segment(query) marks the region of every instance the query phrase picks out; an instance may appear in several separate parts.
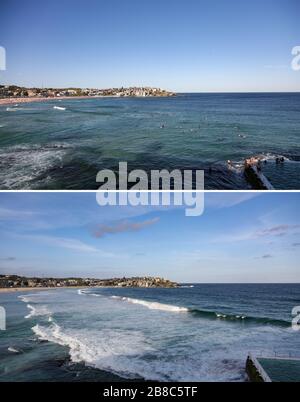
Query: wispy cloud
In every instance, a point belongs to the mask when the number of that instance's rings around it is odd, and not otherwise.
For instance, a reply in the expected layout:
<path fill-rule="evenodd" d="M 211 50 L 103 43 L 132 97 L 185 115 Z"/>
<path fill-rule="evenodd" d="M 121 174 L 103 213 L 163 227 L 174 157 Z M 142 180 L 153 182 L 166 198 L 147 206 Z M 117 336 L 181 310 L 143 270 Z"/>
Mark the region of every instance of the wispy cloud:
<path fill-rule="evenodd" d="M 260 229 L 254 230 L 253 228 L 249 228 L 249 230 L 245 230 L 241 232 L 234 233 L 228 234 L 223 235 L 215 239 L 215 242 L 234 242 L 254 240 L 261 238 L 273 238 L 285 236 L 287 235 L 298 234 L 300 229 L 300 225 L 284 224 L 279 225 L 271 226 Z"/>
<path fill-rule="evenodd" d="M 222 194 L 222 197 L 216 196 L 216 194 L 207 194 L 205 198 L 205 206 L 208 207 L 218 208 L 219 209 L 224 208 L 228 208 L 236 206 L 248 201 L 249 201 L 262 195 L 260 194 L 262 193 L 246 192 L 242 192 L 240 193 L 226 193 Z"/>
<path fill-rule="evenodd" d="M 44 235 L 23 235 L 22 237 L 27 239 L 30 240 L 41 242 L 46 244 L 63 248 L 83 252 L 95 252 L 99 251 L 98 249 L 85 243 L 80 240 L 72 238 L 57 237 Z"/>
<path fill-rule="evenodd" d="M 284 224 L 283 225 L 279 225 L 260 230 L 256 232 L 257 237 L 272 236 L 284 236 L 290 233 L 292 233 L 300 229 L 300 225 L 296 225 Z"/>
<path fill-rule="evenodd" d="M 62 248 L 72 250 L 79 252 L 93 253 L 97 253 L 104 257 L 111 257 L 115 256 L 114 254 L 107 252 L 92 246 L 92 245 L 87 244 L 80 240 L 72 238 L 60 237 L 51 236 L 47 235 L 33 235 L 21 234 L 15 235 L 14 233 L 13 237 L 17 237 L 22 239 L 45 244 L 50 246 Z"/>
<path fill-rule="evenodd" d="M 266 254 L 261 257 L 263 259 L 269 259 L 274 257 L 270 254 Z"/>
<path fill-rule="evenodd" d="M 295 247 L 300 247 L 300 243 L 293 243 L 292 246 Z"/>
<path fill-rule="evenodd" d="M 139 231 L 149 226 L 151 226 L 155 224 L 159 221 L 159 218 L 154 218 L 149 220 L 138 222 L 123 221 L 111 226 L 102 224 L 97 226 L 92 229 L 92 235 L 97 238 L 101 238 L 108 234 L 115 234 L 127 232 L 134 232 Z"/>
<path fill-rule="evenodd" d="M 29 219 L 37 215 L 37 213 L 33 211 L 13 209 L 6 208 L 0 207 L 0 220 L 12 220 Z"/>
<path fill-rule="evenodd" d="M 5 258 L 0 258 L 0 261 L 4 262 L 2 261 L 9 262 L 14 261 L 17 259 L 14 257 L 3 257 Z"/>
<path fill-rule="evenodd" d="M 48 236 L 35 236 L 41 241 L 43 241 L 49 244 L 56 246 L 77 251 L 88 252 L 97 252 L 98 250 L 90 245 L 86 244 L 80 240 L 71 238 L 54 237 Z"/>

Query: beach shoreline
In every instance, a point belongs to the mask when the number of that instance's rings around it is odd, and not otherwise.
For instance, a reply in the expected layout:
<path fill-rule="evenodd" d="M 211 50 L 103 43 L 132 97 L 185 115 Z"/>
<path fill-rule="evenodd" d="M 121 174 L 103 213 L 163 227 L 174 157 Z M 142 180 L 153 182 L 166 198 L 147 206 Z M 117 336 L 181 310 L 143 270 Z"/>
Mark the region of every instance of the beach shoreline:
<path fill-rule="evenodd" d="M 140 96 L 128 96 L 122 97 L 114 95 L 109 95 L 105 96 L 101 95 L 97 95 L 95 96 L 71 96 L 49 97 L 42 97 L 14 98 L 0 98 L 0 106 L 14 105 L 19 104 L 23 104 L 41 102 L 54 101 L 71 100 L 94 99 L 114 98 L 121 99 L 132 98 L 139 99 L 143 99 L 146 97 Z M 154 96 L 149 95 L 145 98 L 164 98 L 171 96 L 161 96 L 163 95 Z"/>
<path fill-rule="evenodd" d="M 88 289 L 87 287 L 81 286 L 65 287 L 61 286 L 63 287 L 34 287 L 16 288 L 0 288 L 0 294 L 3 293 L 11 293 L 18 292 L 39 291 L 53 290 L 64 289 Z"/>
<path fill-rule="evenodd" d="M 97 96 L 93 97 L 89 96 L 84 96 L 70 97 L 66 96 L 64 97 L 39 97 L 19 98 L 6 98 L 0 99 L 0 106 L 11 105 L 28 103 L 39 102 L 54 101 L 54 100 L 58 101 L 63 100 L 88 99 L 101 98 L 103 97 Z"/>

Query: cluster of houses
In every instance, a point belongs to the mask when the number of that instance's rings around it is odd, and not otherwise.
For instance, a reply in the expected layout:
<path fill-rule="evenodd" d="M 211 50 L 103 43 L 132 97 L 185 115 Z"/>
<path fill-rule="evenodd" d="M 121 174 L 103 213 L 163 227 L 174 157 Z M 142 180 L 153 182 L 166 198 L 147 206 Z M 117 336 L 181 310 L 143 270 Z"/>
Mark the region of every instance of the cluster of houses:
<path fill-rule="evenodd" d="M 101 287 L 105 286 L 116 287 L 132 287 L 155 288 L 160 287 L 169 288 L 177 287 L 176 283 L 160 278 L 145 277 L 127 278 L 102 279 L 84 278 L 37 278 L 39 277 L 30 278 L 14 275 L 0 275 L 0 288 L 39 288 L 74 287 Z"/>
<path fill-rule="evenodd" d="M 171 288 L 179 286 L 175 283 L 165 279 L 157 277 L 153 278 L 154 277 L 136 277 L 134 278 L 111 279 L 107 280 L 101 282 L 103 282 L 102 286 L 125 287 L 130 287 L 134 288 L 138 287 L 145 288 L 156 288 L 160 287 L 165 288 Z"/>
<path fill-rule="evenodd" d="M 63 279 L 57 278 L 37 278 L 39 277 L 30 278 L 14 275 L 0 275 L 0 288 L 29 288 L 60 287 L 83 286 L 88 286 L 88 283 L 85 283 L 85 280 L 78 278 L 67 278 Z"/>
<path fill-rule="evenodd" d="M 67 88 L 63 89 L 51 88 L 28 88 L 11 85 L 0 85 L 0 98 L 25 98 L 29 97 L 36 98 L 40 97 L 43 98 L 75 97 L 79 96 L 98 97 L 106 96 L 121 97 L 148 97 L 157 96 L 162 97 L 173 96 L 176 94 L 159 88 L 141 87 L 123 88 L 97 89 L 85 88 L 87 89 L 77 88 Z"/>

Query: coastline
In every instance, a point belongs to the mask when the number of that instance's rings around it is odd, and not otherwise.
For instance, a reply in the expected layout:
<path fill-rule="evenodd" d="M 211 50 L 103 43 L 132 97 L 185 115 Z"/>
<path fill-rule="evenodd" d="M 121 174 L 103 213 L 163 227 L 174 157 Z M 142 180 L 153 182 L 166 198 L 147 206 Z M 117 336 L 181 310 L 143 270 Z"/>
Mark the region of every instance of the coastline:
<path fill-rule="evenodd" d="M 119 99 L 134 98 L 140 99 L 151 98 L 163 98 L 174 97 L 174 95 L 170 95 L 166 96 L 162 95 L 156 96 L 145 96 L 147 97 L 139 96 L 128 96 L 122 97 L 114 95 L 105 96 L 99 95 L 95 96 L 72 96 L 50 97 L 40 97 L 18 98 L 0 98 L 0 106 L 1 106 L 30 103 L 41 102 L 54 101 L 67 100 L 94 99 L 115 98 Z"/>
<path fill-rule="evenodd" d="M 3 293 L 10 293 L 28 291 L 44 291 L 49 290 L 70 289 L 81 289 L 85 290 L 92 289 L 109 288 L 114 289 L 120 289 L 120 287 L 118 286 L 104 286 L 98 285 L 100 286 L 72 286 L 50 287 L 29 287 L 19 288 L 21 287 L 15 288 L 0 288 L 0 294 Z M 135 289 L 139 288 L 140 289 L 155 289 L 156 288 L 137 287 L 123 287 L 123 289 L 126 288 Z M 157 287 L 156 289 L 177 289 L 175 288 L 161 287 Z"/>
<path fill-rule="evenodd" d="M 0 294 L 3 293 L 23 292 L 32 291 L 44 291 L 49 290 L 68 289 L 87 289 L 87 287 L 81 286 L 65 287 L 61 286 L 63 287 L 35 287 L 13 288 L 0 288 Z"/>
<path fill-rule="evenodd" d="M 82 99 L 86 99 L 103 98 L 100 96 L 96 96 L 92 97 L 90 96 L 86 96 L 70 97 L 66 96 L 64 97 L 55 97 L 57 98 L 51 97 L 42 97 L 18 98 L 14 98 L 0 99 L 0 106 L 8 105 L 29 103 L 38 102 L 43 102 L 57 100 L 55 101 L 64 100 Z"/>

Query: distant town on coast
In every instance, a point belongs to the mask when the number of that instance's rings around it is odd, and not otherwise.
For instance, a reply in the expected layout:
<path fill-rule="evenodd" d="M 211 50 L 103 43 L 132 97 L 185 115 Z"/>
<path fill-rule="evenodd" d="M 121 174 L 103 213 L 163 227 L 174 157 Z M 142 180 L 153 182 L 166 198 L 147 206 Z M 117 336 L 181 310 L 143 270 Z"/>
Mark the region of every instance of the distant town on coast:
<path fill-rule="evenodd" d="M 7 98 L 49 98 L 72 97 L 106 97 L 104 96 L 115 97 L 164 97 L 175 96 L 175 93 L 160 88 L 144 87 L 136 87 L 124 88 L 125 87 L 116 88 L 103 89 L 89 88 L 30 88 L 13 85 L 0 85 L 0 98 L 4 99 Z"/>
<path fill-rule="evenodd" d="M 0 275 L 0 289 L 30 288 L 45 288 L 68 287 L 103 287 L 105 286 L 110 287 L 153 288 L 174 288 L 178 286 L 177 283 L 158 277 L 146 277 L 120 278 L 106 279 L 84 278 L 42 278 L 36 277 L 30 278 L 22 276 L 12 275 Z"/>

